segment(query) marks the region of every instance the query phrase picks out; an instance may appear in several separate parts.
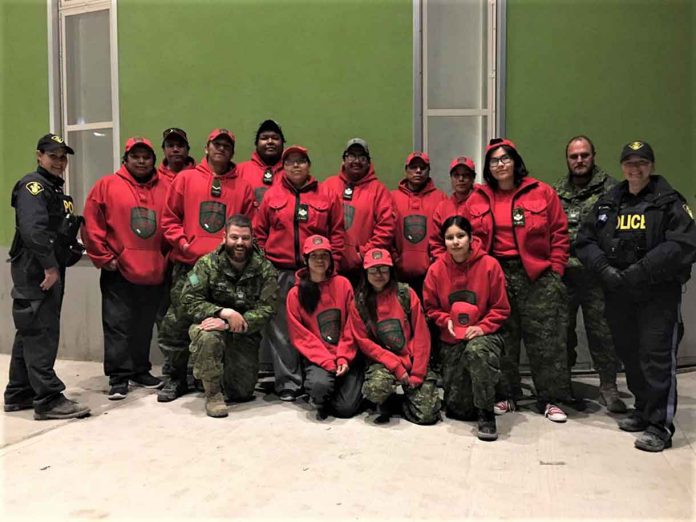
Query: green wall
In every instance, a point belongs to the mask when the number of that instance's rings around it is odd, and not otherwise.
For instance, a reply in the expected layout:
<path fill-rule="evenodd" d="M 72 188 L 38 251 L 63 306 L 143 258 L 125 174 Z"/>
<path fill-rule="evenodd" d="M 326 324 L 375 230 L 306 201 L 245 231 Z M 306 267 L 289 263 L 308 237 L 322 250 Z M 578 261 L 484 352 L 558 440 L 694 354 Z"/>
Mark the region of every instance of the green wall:
<path fill-rule="evenodd" d="M 564 149 L 567 139 L 577 134 L 588 134 L 594 141 L 598 151 L 598 163 L 620 178 L 618 157 L 623 144 L 638 139 L 646 140 L 653 146 L 656 156 L 656 170 L 664 175 L 693 202 L 696 192 L 696 178 L 693 166 L 696 156 L 696 103 L 694 26 L 696 19 L 692 0 L 508 0 L 507 37 L 508 78 L 507 93 L 507 133 L 518 145 L 532 174 L 550 182 L 566 172 Z"/>
<path fill-rule="evenodd" d="M 169 1 L 120 0 L 118 5 L 121 130 L 121 142 L 131 135 L 143 134 L 159 142 L 161 130 L 169 126 L 182 126 L 190 135 L 194 157 L 200 159 L 207 134 L 213 127 L 227 127 L 237 135 L 236 161 L 249 159 L 257 125 L 268 116 L 278 120 L 290 145 L 297 142 L 310 148 L 313 174 L 320 179 L 337 172 L 345 141 L 354 136 L 364 137 L 370 145 L 376 169 L 389 185 L 395 186 L 401 163 L 410 150 L 412 138 L 412 5 L 410 0 L 317 0 L 233 1 L 189 0 Z"/>
<path fill-rule="evenodd" d="M 45 0 L 0 0 L 0 127 L 0 245 L 10 245 L 14 231 L 14 215 L 10 206 L 10 196 L 13 185 L 20 177 L 31 170 L 35 164 L 35 146 L 39 137 L 49 131 L 47 34 L 46 23 L 47 16 Z"/>

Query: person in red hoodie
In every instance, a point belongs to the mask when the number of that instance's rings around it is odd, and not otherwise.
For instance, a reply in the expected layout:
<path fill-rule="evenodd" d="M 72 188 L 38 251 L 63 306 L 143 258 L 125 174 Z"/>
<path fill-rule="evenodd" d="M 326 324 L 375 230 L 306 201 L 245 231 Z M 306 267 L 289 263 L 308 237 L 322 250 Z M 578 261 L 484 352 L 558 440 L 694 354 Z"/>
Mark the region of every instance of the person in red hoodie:
<path fill-rule="evenodd" d="M 158 172 L 162 181 L 172 182 L 176 175 L 184 170 L 195 168 L 195 160 L 189 155 L 190 147 L 186 132 L 179 128 L 172 128 L 164 129 L 162 146 L 164 157 L 158 168 Z"/>
<path fill-rule="evenodd" d="M 479 239 L 472 236 L 471 224 L 463 216 L 451 216 L 445 220 L 441 228 L 441 235 L 448 251 L 430 267 L 424 282 L 424 305 L 426 314 L 440 329 L 444 398 L 447 416 L 455 419 L 468 420 L 478 419 L 478 437 L 482 440 L 497 440 L 497 431 L 494 410 L 495 388 L 500 376 L 500 359 L 503 349 L 503 338 L 499 331 L 511 312 L 506 290 L 504 274 L 498 262 L 492 257 L 486 254 Z"/>
<path fill-rule="evenodd" d="M 191 321 L 181 306 L 180 293 L 189 272 L 198 259 L 216 249 L 223 242 L 225 222 L 229 216 L 240 213 L 252 218 L 255 211 L 255 201 L 250 185 L 239 177 L 233 158 L 235 143 L 235 136 L 228 129 L 214 129 L 208 136 L 205 149 L 206 157 L 193 169 L 184 170 L 176 176 L 170 186 L 162 216 L 163 235 L 172 248 L 170 258 L 173 263 L 172 284 L 170 294 L 171 304 L 162 322 L 159 334 L 159 346 L 165 357 L 165 363 L 169 372 L 165 385 L 158 393 L 158 402 L 169 402 L 187 392 L 187 371 L 189 338 L 188 331 Z"/>
<path fill-rule="evenodd" d="M 431 229 L 429 243 L 432 258 L 437 258 L 444 254 L 446 250 L 440 231 L 442 225 L 447 218 L 454 215 L 463 215 L 463 209 L 466 202 L 474 190 L 476 173 L 474 161 L 470 158 L 465 156 L 458 156 L 453 159 L 450 164 L 450 175 L 452 190 L 452 196 L 439 204 L 435 210 L 432 217 L 433 225 Z"/>
<path fill-rule="evenodd" d="M 251 185 L 258 206 L 260 204 L 267 190 L 273 185 L 277 184 L 281 178 L 282 164 L 281 158 L 285 139 L 281 128 L 277 122 L 271 119 L 267 119 L 261 123 L 256 133 L 255 142 L 255 149 L 250 160 L 239 163 L 237 167 L 239 175 Z"/>
<path fill-rule="evenodd" d="M 478 186 L 465 204 L 464 213 L 470 220 L 475 234 L 481 239 L 485 250 L 498 259 L 505 273 L 511 305 L 511 316 L 504 329 L 505 351 L 501 363 L 503 372 L 496 405 L 496 414 L 502 414 L 515 409 L 515 400 L 522 397 L 519 370 L 520 343 L 523 339 L 536 392 L 537 408 L 552 422 L 565 422 L 568 415 L 558 406 L 559 402 L 573 403 L 566 351 L 567 319 L 567 291 L 561 279 L 569 256 L 569 239 L 566 216 L 558 196 L 552 187 L 529 176 L 523 160 L 514 144 L 507 139 L 493 138 L 486 149 L 483 176 L 486 184 Z"/>
<path fill-rule="evenodd" d="M 371 159 L 367 142 L 360 138 L 353 138 L 347 142 L 343 155 L 343 161 L 340 173 L 325 180 L 323 184 L 342 198 L 344 210 L 346 241 L 339 272 L 348 277 L 355 287 L 360 280 L 362 269 L 362 259 L 366 251 L 375 248 L 389 249 L 392 245 L 395 229 L 394 209 L 391 195 L 385 185 L 378 180 Z"/>
<path fill-rule="evenodd" d="M 362 400 L 361 390 L 364 378 L 364 365 L 359 357 L 349 320 L 350 309 L 353 305 L 354 294 L 351 284 L 346 278 L 335 274 L 331 242 L 321 235 L 312 235 L 305 240 L 302 250 L 307 267 L 299 270 L 296 275 L 296 283 L 287 295 L 286 307 L 288 331 L 292 344 L 303 357 L 306 377 L 305 386 L 311 400 L 317 406 L 317 419 L 325 419 L 331 412 L 335 417 L 346 418 L 354 416 L 359 410 Z"/>
<path fill-rule="evenodd" d="M 334 193 L 318 182 L 310 174 L 311 161 L 307 149 L 296 144 L 285 150 L 282 155 L 283 169 L 280 182 L 270 188 L 263 199 L 254 221 L 254 234 L 260 247 L 279 272 L 279 309 L 263 333 L 262 349 L 272 354 L 276 392 L 281 400 L 293 402 L 302 392 L 302 370 L 300 356 L 289 342 L 285 309 L 282 305 L 295 280 L 295 272 L 304 265 L 302 246 L 308 236 L 318 234 L 328 238 L 332 248 L 334 265 L 338 266 L 344 246 L 344 231 L 343 214 L 340 201 Z"/>
<path fill-rule="evenodd" d="M 393 262 L 390 253 L 383 249 L 373 249 L 366 252 L 364 263 L 365 274 L 357 292 L 355 303 L 351 308 L 350 322 L 354 337 L 360 350 L 369 360 L 362 392 L 367 399 L 377 405 L 379 414 L 375 420 L 377 424 L 389 422 L 391 412 L 387 401 L 396 394 L 397 385 L 401 384 L 404 392 L 402 411 L 405 418 L 411 422 L 423 425 L 435 424 L 439 419 L 440 402 L 436 375 L 427 369 L 430 353 L 430 335 L 419 297 L 413 289 L 397 280 Z"/>
<path fill-rule="evenodd" d="M 438 205 L 447 199 L 445 193 L 436 188 L 430 176 L 430 159 L 426 153 L 413 152 L 406 158 L 405 169 L 405 178 L 401 180 L 397 189 L 391 192 L 396 215 L 394 242 L 396 253 L 396 267 L 399 280 L 409 284 L 421 297 L 423 280 L 433 257 L 430 252 L 428 242 L 433 230 L 433 214 Z"/>
<path fill-rule="evenodd" d="M 150 141 L 145 138 L 128 138 L 121 168 L 114 174 L 100 178 L 92 188 L 85 203 L 83 237 L 87 252 L 94 265 L 101 270 L 100 285 L 102 296 L 102 320 L 104 336 L 104 370 L 109 379 L 110 388 L 108 398 L 114 400 L 126 398 L 129 382 L 148 388 L 159 388 L 163 381 L 151 375 L 149 356 L 152 331 L 161 297 L 166 269 L 166 244 L 162 235 L 161 218 L 168 187 L 155 169 L 155 151 Z"/>

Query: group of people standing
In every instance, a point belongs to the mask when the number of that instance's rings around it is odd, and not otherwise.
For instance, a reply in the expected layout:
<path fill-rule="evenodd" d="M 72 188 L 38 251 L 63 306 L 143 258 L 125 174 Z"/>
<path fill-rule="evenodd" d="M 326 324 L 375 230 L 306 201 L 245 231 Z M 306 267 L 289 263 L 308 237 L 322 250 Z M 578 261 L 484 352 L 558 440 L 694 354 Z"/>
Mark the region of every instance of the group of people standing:
<path fill-rule="evenodd" d="M 4 411 L 34 408 L 36 419 L 82 417 L 90 410 L 63 397 L 64 386 L 54 373 L 65 268 L 79 259 L 82 247 L 100 272 L 106 369 L 110 400 L 124 399 L 131 384 L 157 389 L 158 402 L 171 402 L 190 390 L 189 367 L 205 391 L 207 415 L 227 417 L 227 403 L 253 400 L 261 348 L 271 351 L 278 398 L 291 402 L 307 392 L 319 418 L 354 416 L 368 400 L 378 411 L 374 422 L 385 423 L 397 410 L 410 422 L 434 425 L 440 418 L 441 402 L 437 382 L 441 376 L 446 416 L 476 422 L 480 440 L 497 439 L 496 417 L 515 410 L 523 396 L 519 368 L 522 341 L 528 356 L 538 412 L 553 422 L 566 422 L 565 405 L 584 410 L 584 399 L 573 395 L 570 372 L 576 357 L 575 317 L 581 306 L 592 359 L 600 378 L 600 401 L 616 414 L 628 412 L 615 384 L 621 360 L 636 407 L 618 422 L 621 430 L 641 432 L 635 447 L 656 452 L 670 446 L 676 405 L 676 350 L 683 331 L 679 309 L 682 287 L 696 258 L 696 225 L 684 198 L 654 171 L 654 151 L 645 141 L 626 144 L 619 158 L 625 180 L 619 184 L 595 164 L 595 147 L 585 135 L 572 138 L 566 148 L 568 173 L 553 187 L 530 176 L 516 145 L 507 139 L 493 139 L 486 148 L 481 184 L 476 184 L 476 164 L 467 156 L 454 157 L 450 165 L 451 197 L 434 187 L 427 153 L 415 151 L 406 158 L 400 186 L 391 193 L 377 177 L 367 141 L 355 137 L 346 144 L 339 173 L 320 182 L 311 175 L 310 151 L 299 145 L 288 146 L 277 122 L 267 119 L 258 128 L 251 160 L 234 164 L 235 136 L 225 128 L 210 132 L 202 161 L 194 163 L 185 131 L 174 127 L 163 132 L 164 159 L 157 169 L 155 146 L 145 138 L 129 138 L 119 171 L 98 180 L 85 201 L 81 244 L 76 237 L 81 221 L 60 185 L 71 148 L 57 135 L 45 135 L 37 145 L 38 168 L 16 183 L 11 200 L 17 215 L 17 231 L 11 252 L 13 280 L 13 315 L 17 329 Z M 150 374 L 149 349 L 154 323 L 165 360 L 163 381 Z"/>

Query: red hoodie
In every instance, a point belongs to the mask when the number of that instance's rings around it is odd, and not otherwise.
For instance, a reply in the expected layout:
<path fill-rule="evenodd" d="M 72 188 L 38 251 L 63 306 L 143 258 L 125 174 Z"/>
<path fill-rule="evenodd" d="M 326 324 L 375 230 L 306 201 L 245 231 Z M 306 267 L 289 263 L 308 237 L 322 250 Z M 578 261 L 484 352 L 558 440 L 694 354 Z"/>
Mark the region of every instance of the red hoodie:
<path fill-rule="evenodd" d="M 97 268 L 102 268 L 113 259 L 117 260 L 119 270 L 125 278 L 133 284 L 146 285 L 157 285 L 163 283 L 166 266 L 166 257 L 164 253 L 168 248 L 162 235 L 161 218 L 169 184 L 161 179 L 157 172 L 147 183 L 139 184 L 123 165 L 116 173 L 100 178 L 92 188 L 87 198 L 84 209 L 85 224 L 82 230 L 82 236 L 89 257 Z"/>
<path fill-rule="evenodd" d="M 159 165 L 158 170 L 161 180 L 170 183 L 173 181 L 177 174 L 170 169 L 165 163 L 166 160 Z M 185 166 L 180 172 L 186 170 L 195 168 L 196 164 L 194 159 L 190 157 L 187 157 Z"/>
<path fill-rule="evenodd" d="M 250 160 L 237 164 L 237 172 L 241 178 L 248 182 L 253 191 L 258 206 L 259 205 L 268 189 L 278 183 L 281 178 L 283 170 L 283 166 L 280 160 L 274 165 L 270 166 L 266 165 L 256 151 L 254 151 Z M 264 182 L 264 173 L 270 171 L 272 177 L 266 182 Z"/>
<path fill-rule="evenodd" d="M 221 191 L 219 198 L 211 194 L 214 175 L 208 164 L 206 158 L 196 168 L 183 171 L 176 176 L 170 187 L 162 218 L 163 237 L 173 246 L 172 260 L 192 265 L 202 256 L 213 251 L 223 241 L 225 222 L 229 216 L 240 213 L 252 218 L 255 210 L 253 193 L 250 186 L 237 175 L 234 165 L 231 170 L 221 176 L 216 176 L 220 179 Z"/>
<path fill-rule="evenodd" d="M 377 178 L 372 163 L 368 172 L 363 178 L 355 182 L 351 182 L 342 169 L 339 174 L 326 179 L 322 184 L 337 194 L 343 204 L 346 234 L 344 255 L 341 270 L 345 272 L 360 270 L 362 266 L 362 258 L 367 251 L 373 248 L 379 248 L 390 249 L 394 235 L 395 227 L 394 210 L 391 196 L 387 188 Z M 345 197 L 345 189 L 350 186 L 352 190 L 351 199 Z"/>
<path fill-rule="evenodd" d="M 431 263 L 431 254 L 429 248 L 429 238 L 434 230 L 433 223 L 434 212 L 438 205 L 447 200 L 446 194 L 435 187 L 432 179 L 428 179 L 426 185 L 418 192 L 411 192 L 405 179 L 399 183 L 398 189 L 391 192 L 395 208 L 396 219 L 394 241 L 397 254 L 396 265 L 399 276 L 408 279 L 423 277 Z"/>
<path fill-rule="evenodd" d="M 449 333 L 448 324 L 452 304 L 459 301 L 468 302 L 477 306 L 479 310 L 479 321 L 469 326 L 479 326 L 486 335 L 497 332 L 510 315 L 510 307 L 507 294 L 504 274 L 497 260 L 483 251 L 480 239 L 473 237 L 471 244 L 471 256 L 461 264 L 455 262 L 449 254 L 441 256 L 430 268 L 426 276 L 423 290 L 425 314 L 440 328 L 440 337 L 443 342 L 453 344 L 460 342 Z"/>
<path fill-rule="evenodd" d="M 426 375 L 430 353 L 430 335 L 420 301 L 414 290 L 409 287 L 410 299 L 410 320 L 406 316 L 398 298 L 398 291 L 393 289 L 376 294 L 377 320 L 376 331 L 372 330 L 372 337 L 368 333 L 368 327 L 362 320 L 355 304 L 351 304 L 350 322 L 355 340 L 360 350 L 373 361 L 383 364 L 398 380 L 408 373 L 410 385 L 416 386 L 421 385 Z M 385 332 L 381 335 L 377 334 L 381 327 Z M 374 342 L 376 338 L 383 339 L 380 343 Z M 391 348 L 384 347 L 391 343 Z"/>
<path fill-rule="evenodd" d="M 514 236 L 522 263 L 529 278 L 534 282 L 549 268 L 562 276 L 569 256 L 570 244 L 567 225 L 567 218 L 555 189 L 544 183 L 531 177 L 525 177 L 513 195 L 512 204 Z M 488 185 L 478 185 L 464 206 L 464 214 L 471 223 L 474 235 L 480 237 L 487 253 L 491 252 L 495 230 L 492 212 L 494 205 L 494 192 Z"/>
<path fill-rule="evenodd" d="M 429 243 L 431 255 L 435 260 L 446 253 L 444 241 L 441 236 L 441 227 L 445 220 L 454 215 L 463 215 L 463 209 L 466 202 L 473 192 L 473 189 L 461 199 L 454 193 L 447 199 L 441 202 L 436 208 L 433 214 L 432 220 L 433 224 L 429 238 Z"/>
<path fill-rule="evenodd" d="M 296 274 L 296 285 L 289 291 L 286 302 L 288 332 L 292 344 L 300 353 L 312 363 L 330 372 L 335 372 L 338 365 L 352 363 L 357 352 L 357 347 L 353 338 L 352 330 L 347 323 L 354 296 L 350 282 L 342 276 L 334 275 L 319 284 L 320 290 L 320 299 L 314 313 L 310 314 L 299 304 L 298 289 L 300 275 L 307 272 L 303 268 Z"/>
<path fill-rule="evenodd" d="M 262 201 L 254 221 L 254 234 L 258 244 L 265 252 L 266 257 L 278 268 L 286 270 L 298 270 L 304 263 L 301 249 L 307 237 L 318 234 L 328 238 L 331 244 L 335 266 L 339 265 L 344 244 L 344 225 L 341 204 L 336 195 L 311 177 L 308 183 L 301 190 L 297 191 L 283 173 L 281 181 L 269 189 Z"/>

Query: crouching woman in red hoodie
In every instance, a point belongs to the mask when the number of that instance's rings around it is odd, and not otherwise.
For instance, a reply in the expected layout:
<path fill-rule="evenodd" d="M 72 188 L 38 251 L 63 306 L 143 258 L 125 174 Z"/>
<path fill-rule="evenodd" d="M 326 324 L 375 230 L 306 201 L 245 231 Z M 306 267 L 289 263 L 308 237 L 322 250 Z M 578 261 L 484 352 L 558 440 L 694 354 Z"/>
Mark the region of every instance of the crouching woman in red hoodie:
<path fill-rule="evenodd" d="M 401 383 L 404 393 L 402 408 L 404 417 L 414 423 L 424 425 L 435 424 L 439 419 L 440 401 L 436 384 L 437 376 L 427 368 L 430 355 L 430 335 L 420 301 L 415 291 L 406 284 L 397 282 L 392 259 L 388 251 L 381 249 L 367 250 L 363 263 L 365 274 L 357 293 L 355 305 L 351 310 L 351 327 L 359 349 L 370 359 L 363 386 L 363 395 L 378 406 L 379 414 L 375 420 L 377 424 L 388 423 L 391 412 L 387 405 L 387 400 L 395 394 L 397 385 Z"/>
<path fill-rule="evenodd" d="M 504 274 L 498 262 L 483 251 L 480 240 L 472 237 L 471 225 L 465 217 L 453 216 L 444 221 L 441 230 L 447 252 L 430 267 L 424 282 L 424 305 L 426 313 L 440 329 L 442 371 L 446 413 L 448 417 L 463 420 L 478 420 L 478 438 L 482 440 L 497 440 L 497 432 L 494 410 L 495 386 L 500 377 L 500 359 L 504 344 L 499 331 L 511 312 L 506 290 Z"/>
<path fill-rule="evenodd" d="M 357 347 L 347 321 L 354 298 L 352 286 L 346 278 L 336 275 L 330 241 L 321 235 L 313 235 L 304 240 L 303 253 L 307 268 L 302 268 L 297 272 L 295 285 L 288 293 L 286 304 L 288 330 L 291 343 L 304 358 L 305 378 L 305 388 L 317 408 L 317 417 L 324 420 L 330 412 L 337 417 L 346 418 L 354 416 L 358 411 L 362 401 L 361 389 L 364 377 L 364 368 L 357 356 Z"/>

